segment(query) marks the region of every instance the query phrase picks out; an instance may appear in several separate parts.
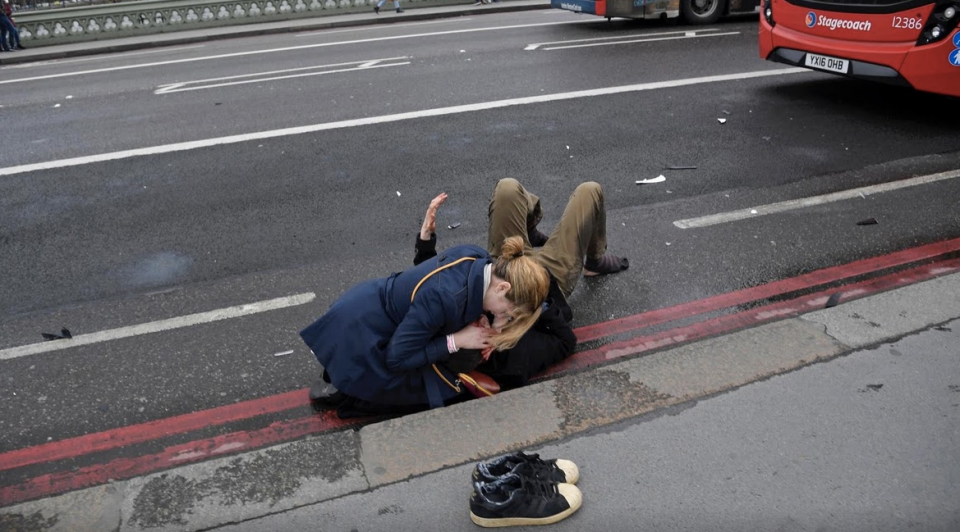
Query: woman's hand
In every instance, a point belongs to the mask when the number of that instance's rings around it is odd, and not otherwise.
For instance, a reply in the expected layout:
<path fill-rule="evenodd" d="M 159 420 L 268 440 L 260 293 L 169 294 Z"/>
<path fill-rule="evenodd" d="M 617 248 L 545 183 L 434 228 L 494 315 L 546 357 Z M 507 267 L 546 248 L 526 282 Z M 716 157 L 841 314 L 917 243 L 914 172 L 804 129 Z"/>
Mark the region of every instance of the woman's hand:
<path fill-rule="evenodd" d="M 426 212 L 421 230 L 420 231 L 420 239 L 426 241 L 430 240 L 432 235 L 435 231 L 436 214 L 440 206 L 447 198 L 447 193 L 441 193 L 432 200 Z"/>
<path fill-rule="evenodd" d="M 457 348 L 462 349 L 492 350 L 493 346 L 493 339 L 496 334 L 494 330 L 471 323 L 453 335 Z"/>
<path fill-rule="evenodd" d="M 495 333 L 499 332 L 492 329 L 490 325 L 489 321 L 486 315 L 481 315 L 481 317 L 473 323 L 474 326 L 489 329 Z M 492 345 L 481 350 L 481 355 L 483 360 L 486 361 L 488 360 L 494 350 L 494 346 Z"/>

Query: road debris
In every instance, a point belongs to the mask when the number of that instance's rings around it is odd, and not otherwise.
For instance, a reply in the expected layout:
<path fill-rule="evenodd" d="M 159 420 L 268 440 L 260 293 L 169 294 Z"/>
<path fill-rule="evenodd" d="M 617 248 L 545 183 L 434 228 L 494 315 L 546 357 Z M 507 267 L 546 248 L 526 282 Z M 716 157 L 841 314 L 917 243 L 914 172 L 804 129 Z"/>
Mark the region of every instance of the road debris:
<path fill-rule="evenodd" d="M 838 292 L 831 295 L 828 299 L 826 303 L 824 308 L 831 308 L 835 306 L 839 303 L 842 293 Z"/>
<path fill-rule="evenodd" d="M 62 328 L 60 334 L 50 333 L 41 333 L 42 337 L 47 340 L 72 339 L 72 334 L 67 328 Z"/>
<path fill-rule="evenodd" d="M 461 223 L 458 222 L 447 226 L 448 229 L 451 230 L 455 229 L 461 226 Z"/>
<path fill-rule="evenodd" d="M 666 167 L 669 170 L 693 170 L 697 169 L 697 166 L 672 166 L 674 165 Z"/>
<path fill-rule="evenodd" d="M 856 225 L 861 226 L 878 224 L 878 221 L 874 218 L 867 218 L 869 219 L 862 220 L 857 222 Z"/>
<path fill-rule="evenodd" d="M 723 118 L 719 118 L 717 119 L 720 124 L 725 124 L 727 120 L 728 119 Z"/>
<path fill-rule="evenodd" d="M 724 110 L 721 112 L 726 115 L 730 115 L 732 113 L 728 112 L 730 111 Z"/>
<path fill-rule="evenodd" d="M 396 192 L 396 193 L 398 197 L 401 196 L 401 192 L 399 191 Z"/>
<path fill-rule="evenodd" d="M 667 179 L 665 176 L 661 174 L 658 177 L 641 180 L 638 180 L 634 183 L 639 184 L 651 184 L 663 182 Z"/>
<path fill-rule="evenodd" d="M 287 355 L 294 353 L 294 350 L 290 350 L 286 351 L 273 354 L 274 357 L 286 356 Z"/>
<path fill-rule="evenodd" d="M 752 214 L 758 214 L 758 211 L 755 209 L 753 209 L 749 212 Z"/>

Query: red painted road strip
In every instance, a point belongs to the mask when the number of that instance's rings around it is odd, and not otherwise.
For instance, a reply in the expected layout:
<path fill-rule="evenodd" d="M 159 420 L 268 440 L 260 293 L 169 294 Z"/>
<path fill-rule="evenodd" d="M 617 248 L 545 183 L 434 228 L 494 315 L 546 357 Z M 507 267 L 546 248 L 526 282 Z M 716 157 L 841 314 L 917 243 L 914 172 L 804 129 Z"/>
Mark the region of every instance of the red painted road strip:
<path fill-rule="evenodd" d="M 296 439 L 306 435 L 327 432 L 362 422 L 369 423 L 372 418 L 339 419 L 334 410 L 296 420 L 275 423 L 265 428 L 250 432 L 237 432 L 212 438 L 169 447 L 156 454 L 131 458 L 120 458 L 106 463 L 81 468 L 77 471 L 62 472 L 35 477 L 19 485 L 0 488 L 0 503 L 4 506 L 103 484 L 111 480 L 123 480 L 189 463 L 252 450 Z"/>
<path fill-rule="evenodd" d="M 308 405 L 307 388 L 260 399 L 242 402 L 192 413 L 119 428 L 69 439 L 48 443 L 0 454 L 0 471 L 7 470 L 28 465 L 59 460 L 130 445 L 213 426 L 216 426 L 265 414 L 274 413 Z"/>
<path fill-rule="evenodd" d="M 122 480 L 210 458 L 248 451 L 355 424 L 374 422 L 377 418 L 359 418 L 340 420 L 332 410 L 300 419 L 274 423 L 263 429 L 250 432 L 237 432 L 213 438 L 172 446 L 157 454 L 133 458 L 120 458 L 104 464 L 85 467 L 77 471 L 48 474 L 33 478 L 19 485 L 0 488 L 0 504 L 7 505 L 46 497 L 106 483 L 109 479 Z M 548 376 L 583 368 L 626 356 L 719 334 L 762 323 L 794 316 L 822 308 L 829 296 L 838 291 L 842 293 L 841 303 L 882 291 L 904 286 L 950 273 L 960 272 L 960 259 L 930 264 L 839 288 L 827 290 L 793 300 L 781 302 L 675 329 L 611 344 L 592 350 L 580 352 L 535 378 L 541 380 Z"/>
<path fill-rule="evenodd" d="M 277 395 L 110 430 L 7 452 L 0 455 L 0 471 L 41 463 L 60 460 L 135 444 L 266 414 L 279 412 L 308 405 L 307 388 Z M 930 260 L 960 250 L 960 238 L 957 238 L 820 270 L 792 278 L 695 301 L 579 328 L 574 330 L 580 343 L 664 323 L 783 294 L 806 289 L 881 270 L 923 260 Z"/>
<path fill-rule="evenodd" d="M 851 263 L 819 270 L 795 277 L 658 310 L 582 327 L 576 330 L 578 342 L 584 342 L 696 315 L 788 293 L 803 290 L 886 269 L 925 260 L 935 259 L 944 255 L 960 250 L 960 238 L 904 250 L 883 256 L 861 260 Z"/>
<path fill-rule="evenodd" d="M 840 303 L 857 299 L 879 292 L 912 284 L 947 274 L 960 272 L 960 258 L 931 264 L 834 289 L 830 289 L 791 300 L 772 304 L 662 332 L 609 344 L 596 349 L 579 352 L 535 377 L 534 382 L 548 377 L 581 369 L 627 356 L 720 334 L 726 334 L 738 329 L 795 316 L 822 309 L 831 295 L 838 292 L 842 294 Z"/>

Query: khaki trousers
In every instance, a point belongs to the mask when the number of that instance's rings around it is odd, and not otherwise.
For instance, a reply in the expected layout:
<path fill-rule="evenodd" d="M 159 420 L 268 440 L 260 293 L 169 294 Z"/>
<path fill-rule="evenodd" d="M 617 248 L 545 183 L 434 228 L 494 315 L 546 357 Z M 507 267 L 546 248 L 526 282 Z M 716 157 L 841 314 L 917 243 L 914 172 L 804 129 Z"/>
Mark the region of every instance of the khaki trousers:
<path fill-rule="evenodd" d="M 587 182 L 579 185 L 571 195 L 558 225 L 540 250 L 533 250 L 528 237 L 528 227 L 533 227 L 543 218 L 539 198 L 527 191 L 516 179 L 506 178 L 499 181 L 494 191 L 489 208 L 488 251 L 494 256 L 499 256 L 503 241 L 510 236 L 522 236 L 528 252 L 538 260 L 556 280 L 565 297 L 569 298 L 581 276 L 585 257 L 599 259 L 606 252 L 606 220 L 602 187 L 596 182 Z"/>

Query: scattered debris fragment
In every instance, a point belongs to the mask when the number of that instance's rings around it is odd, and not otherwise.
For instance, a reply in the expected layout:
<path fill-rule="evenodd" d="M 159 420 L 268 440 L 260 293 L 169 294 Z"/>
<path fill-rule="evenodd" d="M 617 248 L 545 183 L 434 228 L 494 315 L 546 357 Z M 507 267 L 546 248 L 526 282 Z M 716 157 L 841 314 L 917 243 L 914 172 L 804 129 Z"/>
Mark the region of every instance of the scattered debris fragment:
<path fill-rule="evenodd" d="M 294 351 L 292 350 L 276 353 L 272 356 L 276 357 L 285 356 L 294 353 Z"/>
<path fill-rule="evenodd" d="M 723 114 L 728 115 L 732 114 L 729 111 L 725 110 L 722 110 Z"/>
<path fill-rule="evenodd" d="M 838 292 L 831 295 L 827 301 L 824 308 L 831 308 L 835 306 L 839 303 L 842 293 Z"/>
<path fill-rule="evenodd" d="M 396 193 L 398 197 L 401 196 L 401 192 L 399 191 L 396 192 Z"/>
<path fill-rule="evenodd" d="M 651 184 L 663 182 L 667 179 L 662 173 L 659 177 L 641 180 L 637 180 L 635 184 Z"/>
<path fill-rule="evenodd" d="M 758 211 L 755 209 L 753 209 L 749 212 L 752 214 L 758 214 Z"/>
<path fill-rule="evenodd" d="M 880 390 L 883 386 L 883 384 L 869 384 L 865 386 L 868 387 L 866 388 L 873 390 Z"/>
<path fill-rule="evenodd" d="M 62 328 L 60 334 L 50 333 L 41 333 L 42 337 L 47 340 L 72 339 L 72 334 L 67 328 Z"/>
<path fill-rule="evenodd" d="M 58 108 L 62 105 L 58 103 L 54 105 L 54 108 Z"/>
<path fill-rule="evenodd" d="M 670 170 L 693 170 L 697 169 L 697 166 L 668 166 L 667 169 Z"/>
<path fill-rule="evenodd" d="M 762 136 L 763 140 L 768 141 L 772 138 L 769 136 Z"/>
<path fill-rule="evenodd" d="M 861 226 L 878 224 L 878 221 L 874 218 L 867 218 L 869 219 L 862 220 L 857 222 L 856 225 Z"/>
<path fill-rule="evenodd" d="M 215 105 L 217 106 L 222 105 L 222 102 L 216 102 Z"/>
<path fill-rule="evenodd" d="M 726 123 L 727 119 L 723 118 L 718 118 L 718 122 L 721 124 L 722 124 Z"/>
<path fill-rule="evenodd" d="M 448 229 L 451 230 L 455 229 L 461 226 L 461 223 L 458 222 L 447 226 Z"/>
<path fill-rule="evenodd" d="M 68 95 L 67 94 L 66 99 L 72 99 L 73 97 L 72 95 Z"/>

